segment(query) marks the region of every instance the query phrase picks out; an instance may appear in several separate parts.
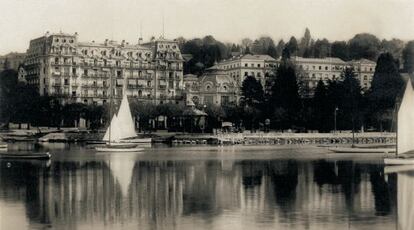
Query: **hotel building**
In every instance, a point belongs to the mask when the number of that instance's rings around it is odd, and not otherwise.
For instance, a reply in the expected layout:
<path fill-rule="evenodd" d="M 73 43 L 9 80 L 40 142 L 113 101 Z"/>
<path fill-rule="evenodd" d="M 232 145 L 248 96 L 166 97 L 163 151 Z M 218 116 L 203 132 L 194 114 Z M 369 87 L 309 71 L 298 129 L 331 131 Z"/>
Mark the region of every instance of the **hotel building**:
<path fill-rule="evenodd" d="M 372 79 L 375 71 L 376 63 L 372 61 L 366 59 L 354 60 L 346 62 L 338 58 L 331 57 L 323 58 L 311 58 L 293 57 L 292 59 L 299 71 L 299 76 L 304 83 L 306 87 L 313 90 L 316 86 L 318 81 L 321 80 L 326 83 L 330 80 L 338 80 L 341 76 L 344 69 L 349 67 L 353 67 L 356 75 L 356 77 L 359 81 L 362 89 L 366 90 L 370 88 Z"/>
<path fill-rule="evenodd" d="M 266 78 L 268 74 L 266 73 L 270 73 L 277 64 L 277 60 L 268 55 L 260 55 L 244 54 L 246 55 L 237 56 L 230 59 L 224 60 L 217 64 L 218 68 L 224 70 L 231 78 L 237 82 L 237 84 L 241 86 L 244 79 L 248 76 L 252 76 L 261 82 L 264 88 L 267 79 Z"/>
<path fill-rule="evenodd" d="M 113 98 L 121 98 L 124 92 L 131 97 L 158 103 L 182 101 L 183 75 L 183 59 L 177 43 L 163 38 L 150 40 L 150 42 L 141 44 L 141 38 L 137 44 L 130 44 L 124 41 L 120 43 L 110 40 L 106 40 L 102 43 L 78 41 L 78 33 L 72 34 L 61 33 L 47 34 L 41 37 L 31 40 L 24 64 L 24 71 L 18 71 L 25 74 L 26 82 L 38 88 L 40 95 L 54 95 L 60 97 L 65 102 L 77 102 L 102 104 L 108 101 L 112 91 Z"/>

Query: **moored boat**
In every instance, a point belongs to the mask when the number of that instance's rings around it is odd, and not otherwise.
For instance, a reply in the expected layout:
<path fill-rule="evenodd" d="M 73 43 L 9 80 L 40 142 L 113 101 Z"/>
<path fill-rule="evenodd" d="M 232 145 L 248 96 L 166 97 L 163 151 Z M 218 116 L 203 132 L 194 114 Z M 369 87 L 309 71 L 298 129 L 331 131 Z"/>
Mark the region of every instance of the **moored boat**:
<path fill-rule="evenodd" d="M 100 147 L 96 147 L 95 150 L 101 152 L 139 152 L 145 149 L 141 148 L 116 148 Z"/>
<path fill-rule="evenodd" d="M 51 157 L 50 153 L 48 152 L 46 153 L 9 153 L 0 153 L 0 158 L 5 159 L 50 159 Z"/>
<path fill-rule="evenodd" d="M 329 150 L 338 153 L 395 153 L 396 150 L 393 148 L 361 148 L 343 147 L 336 147 L 334 148 L 329 148 Z"/>

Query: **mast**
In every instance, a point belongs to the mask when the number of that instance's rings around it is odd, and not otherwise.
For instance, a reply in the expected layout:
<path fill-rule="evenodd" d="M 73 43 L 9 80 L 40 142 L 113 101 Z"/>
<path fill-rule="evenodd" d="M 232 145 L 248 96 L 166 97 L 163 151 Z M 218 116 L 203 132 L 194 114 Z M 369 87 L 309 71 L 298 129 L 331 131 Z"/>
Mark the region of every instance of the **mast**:
<path fill-rule="evenodd" d="M 109 144 L 111 141 L 111 130 L 112 116 L 111 118 L 112 112 L 113 95 L 112 88 L 112 71 L 111 69 L 109 77 L 110 79 L 109 78 L 110 83 L 109 84 L 110 94 L 109 98 L 110 96 L 109 109 L 109 118 L 110 122 L 109 127 Z"/>

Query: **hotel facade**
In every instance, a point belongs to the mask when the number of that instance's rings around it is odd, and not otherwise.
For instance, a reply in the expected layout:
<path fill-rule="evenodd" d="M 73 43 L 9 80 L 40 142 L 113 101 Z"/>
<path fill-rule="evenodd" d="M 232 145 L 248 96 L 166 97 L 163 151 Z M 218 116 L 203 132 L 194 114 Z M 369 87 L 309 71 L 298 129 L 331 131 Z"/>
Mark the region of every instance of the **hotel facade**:
<path fill-rule="evenodd" d="M 69 103 L 75 102 L 101 104 L 108 102 L 110 95 L 116 99 L 120 99 L 124 93 L 131 97 L 156 103 L 173 102 L 178 103 L 183 100 L 182 96 L 183 82 L 183 59 L 177 43 L 163 38 L 150 40 L 152 41 L 143 44 L 139 38 L 138 44 L 130 44 L 124 41 L 120 43 L 106 39 L 103 43 L 78 41 L 78 34 L 68 34 L 62 33 L 46 34 L 41 37 L 31 40 L 24 64 L 24 71 L 19 71 L 19 79 L 24 79 L 27 83 L 36 87 L 41 95 L 54 95 Z"/>

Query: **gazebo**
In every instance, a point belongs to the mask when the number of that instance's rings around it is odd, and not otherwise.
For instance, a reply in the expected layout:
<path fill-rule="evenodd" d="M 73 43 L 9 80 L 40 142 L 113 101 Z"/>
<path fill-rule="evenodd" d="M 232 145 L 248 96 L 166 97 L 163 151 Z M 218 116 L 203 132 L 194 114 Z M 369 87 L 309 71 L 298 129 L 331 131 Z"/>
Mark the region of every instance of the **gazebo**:
<path fill-rule="evenodd" d="M 186 127 L 189 126 L 188 130 L 189 132 L 193 132 L 195 130 L 201 130 L 203 133 L 206 126 L 206 119 L 207 113 L 196 108 L 195 107 L 194 103 L 190 100 L 186 102 L 187 106 L 188 107 L 184 110 L 182 116 L 181 115 L 180 119 L 182 122 L 183 128 L 183 132 L 187 131 L 186 130 Z"/>

